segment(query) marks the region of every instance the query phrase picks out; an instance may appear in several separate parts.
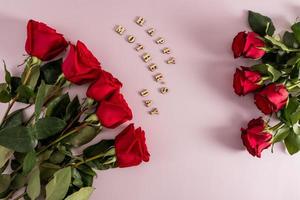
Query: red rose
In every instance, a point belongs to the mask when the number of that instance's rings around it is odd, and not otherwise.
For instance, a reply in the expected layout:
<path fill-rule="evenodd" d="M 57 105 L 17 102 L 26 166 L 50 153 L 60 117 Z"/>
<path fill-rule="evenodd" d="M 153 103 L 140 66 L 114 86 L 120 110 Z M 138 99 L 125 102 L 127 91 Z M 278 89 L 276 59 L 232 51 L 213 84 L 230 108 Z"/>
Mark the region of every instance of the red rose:
<path fill-rule="evenodd" d="M 86 95 L 91 98 L 95 100 L 100 101 L 108 97 L 114 93 L 115 92 L 119 91 L 122 86 L 122 83 L 117 79 L 113 77 L 110 73 L 103 70 L 101 73 L 99 78 L 95 82 L 90 85 L 87 91 Z"/>
<path fill-rule="evenodd" d="M 246 95 L 246 94 L 256 90 L 261 87 L 261 76 L 258 72 L 252 71 L 248 68 L 244 67 L 240 67 L 242 68 L 240 69 L 237 68 L 235 74 L 234 73 L 233 86 L 234 90 L 236 94 L 240 96 L 242 95 Z"/>
<path fill-rule="evenodd" d="M 270 114 L 273 112 L 277 112 L 285 106 L 287 102 L 289 94 L 286 88 L 283 84 L 277 84 L 273 83 L 264 88 L 263 90 L 255 94 L 254 99 L 255 97 L 255 103 L 260 110 L 265 114 Z"/>
<path fill-rule="evenodd" d="M 141 128 L 135 129 L 133 124 L 131 124 L 126 128 L 116 137 L 115 141 L 115 145 L 117 161 L 118 167 L 127 167 L 139 165 L 142 161 L 148 162 L 149 160 L 150 155 L 147 149 L 145 135 L 144 131 Z"/>
<path fill-rule="evenodd" d="M 82 84 L 91 81 L 96 80 L 101 72 L 101 69 L 99 61 L 97 59 L 88 49 L 81 41 L 77 41 L 77 42 L 76 46 L 75 46 L 71 44 L 69 53 L 64 61 L 62 65 L 62 70 L 66 79 L 76 84 Z"/>
<path fill-rule="evenodd" d="M 237 57 L 243 56 L 246 58 L 258 59 L 262 57 L 265 53 L 266 52 L 260 48 L 265 47 L 265 45 L 264 41 L 259 38 L 259 35 L 253 32 L 245 33 L 247 32 L 241 32 L 237 34 L 233 40 L 232 47 L 233 52 L 234 54 L 234 58 L 239 58 Z"/>
<path fill-rule="evenodd" d="M 115 92 L 112 96 L 107 99 L 103 100 L 98 107 L 96 113 L 101 123 L 104 127 L 110 128 L 114 128 L 127 121 L 132 119 L 132 112 L 124 98 L 123 95 L 118 92 Z"/>
<path fill-rule="evenodd" d="M 27 25 L 27 38 L 25 46 L 25 49 L 28 54 L 36 57 L 43 61 L 51 60 L 52 59 L 58 55 L 63 51 L 65 50 L 68 45 L 67 41 L 65 39 L 62 34 L 56 32 L 56 30 L 51 28 L 45 24 L 43 23 L 32 20 L 29 20 L 28 24 Z"/>
<path fill-rule="evenodd" d="M 264 149 L 268 148 L 271 144 L 272 134 L 268 133 L 265 129 L 266 127 L 265 123 L 261 117 L 256 119 L 252 119 L 248 124 L 248 128 L 247 129 L 241 128 L 241 133 L 242 131 L 241 137 L 244 145 L 247 149 L 250 154 L 254 156 L 261 157 L 261 153 Z"/>

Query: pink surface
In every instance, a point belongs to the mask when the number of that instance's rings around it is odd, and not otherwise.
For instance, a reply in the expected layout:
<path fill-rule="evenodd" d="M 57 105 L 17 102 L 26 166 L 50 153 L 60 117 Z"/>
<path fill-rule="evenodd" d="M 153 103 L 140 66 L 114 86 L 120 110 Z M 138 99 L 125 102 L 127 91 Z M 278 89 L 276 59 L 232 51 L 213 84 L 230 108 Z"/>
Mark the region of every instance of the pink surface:
<path fill-rule="evenodd" d="M 253 103 L 252 96 L 241 98 L 234 95 L 231 87 L 234 68 L 245 62 L 241 60 L 234 60 L 230 48 L 232 38 L 238 31 L 247 30 L 246 17 L 246 10 L 251 9 L 271 16 L 279 31 L 286 28 L 298 17 L 300 8 L 298 0 L 244 0 L 240 1 L 230 0 L 173 0 L 97 1 L 67 0 L 37 1 L 30 0 L 22 1 L 10 0 L 0 2 L 0 57 L 4 59 L 14 73 L 21 72 L 14 67 L 21 62 L 24 51 L 26 21 L 31 18 L 43 21 L 66 35 L 68 39 L 74 42 L 78 39 L 83 40 L 100 60 L 105 69 L 117 76 L 124 84 L 123 92 L 134 112 L 134 122 L 144 128 L 147 134 L 148 145 L 152 155 L 151 161 L 138 167 L 100 171 L 94 185 L 98 189 L 93 193 L 92 200 L 152 200 L 157 199 L 188 200 L 201 199 L 218 200 L 222 199 L 241 200 L 267 199 L 278 200 L 286 199 L 296 200 L 300 198 L 299 186 L 300 176 L 300 154 L 290 157 L 280 145 L 275 146 L 275 154 L 265 151 L 261 160 L 251 157 L 244 149 L 241 143 L 239 129 L 252 118 L 260 115 Z M 150 73 L 133 48 L 124 38 L 113 32 L 113 27 L 117 24 L 123 24 L 129 32 L 137 37 L 137 42 L 142 43 L 153 56 L 161 71 L 166 77 L 167 85 L 170 89 L 170 93 L 164 97 L 156 91 L 159 85 L 154 82 Z M 139 15 L 146 17 L 146 27 L 155 27 L 158 31 L 158 35 L 165 37 L 177 61 L 176 66 L 163 64 L 167 57 L 160 54 L 160 49 L 144 31 L 132 21 Z M 143 88 L 147 88 L 152 92 L 150 96 L 160 111 L 160 116 L 149 116 L 141 98 L 136 92 Z M 84 95 L 84 87 L 72 92 Z M 113 137 L 117 131 L 111 131 L 115 133 L 107 133 L 102 137 Z M 1 110 L 5 109 L 1 104 Z"/>

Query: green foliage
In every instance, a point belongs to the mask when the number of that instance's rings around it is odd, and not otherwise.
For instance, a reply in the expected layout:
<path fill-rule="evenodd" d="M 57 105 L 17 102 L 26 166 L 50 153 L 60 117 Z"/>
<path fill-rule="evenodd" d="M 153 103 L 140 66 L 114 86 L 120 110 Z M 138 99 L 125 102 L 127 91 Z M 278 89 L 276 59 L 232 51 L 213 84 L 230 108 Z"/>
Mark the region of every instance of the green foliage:
<path fill-rule="evenodd" d="M 291 26 L 291 28 L 294 34 L 295 39 L 299 42 L 300 42 L 300 22 L 298 22 L 294 24 Z"/>
<path fill-rule="evenodd" d="M 261 15 L 261 14 L 251 11 L 249 11 L 248 14 L 248 22 L 252 30 L 262 36 L 267 35 L 268 35 L 272 36 L 275 30 L 275 28 L 272 21 L 269 17 Z"/>
<path fill-rule="evenodd" d="M 61 74 L 62 73 L 61 66 L 62 62 L 62 58 L 60 58 L 60 59 L 49 62 L 43 65 L 40 70 L 41 72 L 41 77 L 44 82 L 51 85 L 55 84 L 58 78 Z"/>
<path fill-rule="evenodd" d="M 65 120 L 68 121 L 72 119 L 72 120 L 76 117 L 79 112 L 81 107 L 78 96 L 76 96 L 68 105 L 66 109 L 66 111 Z"/>
<path fill-rule="evenodd" d="M 30 152 L 28 152 L 25 157 L 23 161 L 23 174 L 26 175 L 32 170 L 36 163 L 37 159 L 36 152 L 32 151 Z"/>
<path fill-rule="evenodd" d="M 91 126 L 87 126 L 85 127 L 77 132 L 77 133 L 68 137 L 64 140 L 65 143 L 70 145 L 74 147 L 78 147 L 83 145 L 86 144 L 91 141 L 98 135 L 99 131 L 100 130 L 96 127 Z"/>
<path fill-rule="evenodd" d="M 19 109 L 15 111 L 8 115 L 4 122 L 3 123 L 1 127 L 4 128 L 6 128 L 18 126 L 22 125 L 24 121 L 23 113 L 24 109 Z"/>
<path fill-rule="evenodd" d="M 59 170 L 56 172 L 55 173 L 53 179 L 47 184 L 46 189 L 46 200 L 62 200 L 66 195 L 68 191 L 71 181 L 71 167 L 67 167 Z"/>
<path fill-rule="evenodd" d="M 92 193 L 94 189 L 91 187 L 85 187 L 83 188 L 82 188 L 78 191 L 74 193 L 73 194 L 68 196 L 65 200 L 88 200 Z"/>
<path fill-rule="evenodd" d="M 31 200 L 35 200 L 38 196 L 39 197 L 41 190 L 40 175 L 40 171 L 38 167 L 36 167 L 31 173 L 29 176 L 29 179 L 27 189 L 26 191 Z"/>
<path fill-rule="evenodd" d="M 7 148 L 3 146 L 0 146 L 0 168 L 2 168 L 12 156 L 13 155 L 13 151 L 12 150 Z"/>
<path fill-rule="evenodd" d="M 251 69 L 258 72 L 264 76 L 270 77 L 270 78 L 273 82 L 278 80 L 281 76 L 283 74 L 272 66 L 273 65 L 267 64 L 259 64 L 252 66 Z"/>
<path fill-rule="evenodd" d="M 40 119 L 36 122 L 35 127 L 35 131 L 37 139 L 45 139 L 58 133 L 66 126 L 66 124 L 64 120 L 54 117 L 47 117 Z"/>
<path fill-rule="evenodd" d="M 6 103 L 10 101 L 11 100 L 11 96 L 8 85 L 7 83 L 0 83 L 0 102 L 2 103 Z"/>
<path fill-rule="evenodd" d="M 116 167 L 116 160 L 114 144 L 114 140 L 102 140 L 102 141 L 85 149 L 83 153 L 86 160 L 92 158 L 96 158 L 86 164 L 90 166 L 90 167 L 95 168 L 99 170 L 103 170 Z"/>
<path fill-rule="evenodd" d="M 295 37 L 295 34 L 290 32 L 286 31 L 283 36 L 282 40 L 285 45 L 289 48 L 295 49 L 299 48 L 299 43 Z"/>
<path fill-rule="evenodd" d="M 16 127 L 11 127 L 5 128 L 0 131 L 0 145 L 1 145 L 12 150 L 19 152 L 28 152 L 32 150 L 36 145 L 36 140 L 30 133 L 29 129 L 23 126 L 14 126 Z"/>
<path fill-rule="evenodd" d="M 47 107 L 46 113 L 46 117 L 50 117 L 50 116 L 59 118 L 64 119 L 64 118 L 66 114 L 66 109 L 68 105 L 70 102 L 70 98 L 68 93 L 67 93 L 52 100 Z"/>
<path fill-rule="evenodd" d="M 1 174 L 0 177 L 0 193 L 2 193 L 6 191 L 9 187 L 11 182 L 11 178 L 9 174 Z"/>

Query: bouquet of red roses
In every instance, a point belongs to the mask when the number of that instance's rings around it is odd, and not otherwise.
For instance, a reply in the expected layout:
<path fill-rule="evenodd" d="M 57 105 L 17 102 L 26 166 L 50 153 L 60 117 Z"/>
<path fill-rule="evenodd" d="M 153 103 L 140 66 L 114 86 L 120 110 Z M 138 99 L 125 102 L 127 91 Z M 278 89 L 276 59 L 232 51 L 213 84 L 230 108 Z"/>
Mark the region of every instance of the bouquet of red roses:
<path fill-rule="evenodd" d="M 88 199 L 93 190 L 92 186 L 94 177 L 96 176 L 95 169 L 101 170 L 118 167 L 128 167 L 138 165 L 143 161 L 148 162 L 150 155 L 147 150 L 144 131 L 140 128 L 136 129 L 132 123 L 126 128 L 113 140 L 103 140 L 93 145 L 88 144 L 100 133 L 103 128 L 114 128 L 132 119 L 132 112 L 120 91 L 122 83 L 111 74 L 103 69 L 97 59 L 81 41 L 77 41 L 76 45 L 66 41 L 62 34 L 40 22 L 29 20 L 27 27 L 27 37 L 25 48 L 28 55 L 24 63 L 24 71 L 20 77 L 11 75 L 4 62 L 5 76 L 5 83 L 0 83 L 0 102 L 9 104 L 0 125 L 0 198 L 12 198 L 16 192 L 20 195 L 14 198 L 58 200 L 65 199 L 69 200 Z M 86 83 L 90 83 L 84 99 L 80 100 L 78 96 L 71 98 L 66 90 L 71 85 L 80 85 Z M 23 102 L 23 108 L 10 112 L 16 102 Z M 23 115 L 27 109 L 34 106 L 34 112 L 27 118 Z M 84 145 L 82 154 L 75 154 L 73 150 Z M 68 48 L 68 54 L 64 55 Z"/>
<path fill-rule="evenodd" d="M 254 101 L 258 109 L 264 114 L 270 117 L 266 120 L 261 117 L 252 120 L 248 123 L 248 127 L 241 129 L 241 136 L 243 143 L 251 155 L 260 157 L 263 150 L 279 142 L 283 142 L 290 155 L 297 153 L 300 149 L 300 127 L 299 127 L 300 113 L 300 22 L 296 22 L 291 26 L 291 30 L 286 31 L 282 36 L 274 35 L 275 29 L 273 21 L 268 17 L 249 10 L 248 19 L 249 25 L 253 32 L 241 32 L 237 34 L 233 40 L 232 47 L 233 53 L 235 58 L 242 57 L 252 59 L 256 61 L 252 66 L 248 67 L 242 66 L 236 69 L 233 81 L 233 87 L 236 94 L 240 96 L 250 93 L 254 93 Z M 271 117 L 279 123 L 272 126 L 270 124 Z"/>

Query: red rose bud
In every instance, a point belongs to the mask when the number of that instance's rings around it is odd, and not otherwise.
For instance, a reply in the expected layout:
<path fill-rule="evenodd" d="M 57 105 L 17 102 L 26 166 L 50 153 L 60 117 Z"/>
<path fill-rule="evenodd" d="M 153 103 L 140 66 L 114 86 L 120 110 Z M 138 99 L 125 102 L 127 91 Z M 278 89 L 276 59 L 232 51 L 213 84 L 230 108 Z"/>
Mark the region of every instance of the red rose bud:
<path fill-rule="evenodd" d="M 123 95 L 118 92 L 115 92 L 111 97 L 102 101 L 98 107 L 96 113 L 97 115 L 99 120 L 104 127 L 109 128 L 114 128 L 122 124 L 127 121 L 132 119 L 132 112 L 124 98 Z"/>
<path fill-rule="evenodd" d="M 250 154 L 254 156 L 261 157 L 261 153 L 263 150 L 268 148 L 271 144 L 272 134 L 268 133 L 266 130 L 266 125 L 263 119 L 261 117 L 256 119 L 252 119 L 248 124 L 248 128 L 247 129 L 241 128 L 241 137 L 244 145 L 247 149 Z"/>
<path fill-rule="evenodd" d="M 101 73 L 99 78 L 95 82 L 90 85 L 88 89 L 86 94 L 88 97 L 93 99 L 97 101 L 100 101 L 107 98 L 113 94 L 114 92 L 118 92 L 122 86 L 122 83 L 117 79 L 113 77 L 110 73 L 103 70 Z"/>
<path fill-rule="evenodd" d="M 240 95 L 245 95 L 256 90 L 261 87 L 262 83 L 261 81 L 262 77 L 261 76 L 258 72 L 252 71 L 248 68 L 244 67 L 240 67 L 242 68 L 240 69 L 237 68 L 235 74 L 234 73 L 233 86 L 234 90 L 237 95 L 242 96 Z"/>
<path fill-rule="evenodd" d="M 70 46 L 70 50 L 67 56 L 62 65 L 62 69 L 63 73 L 67 80 L 68 80 L 73 83 L 78 84 L 83 84 L 97 79 L 101 73 L 101 69 L 99 61 L 97 59 L 81 41 L 77 41 L 77 42 L 76 46 L 72 44 Z"/>
<path fill-rule="evenodd" d="M 142 161 L 146 162 L 150 161 L 149 160 L 150 155 L 147 149 L 145 135 L 144 131 L 141 128 L 135 129 L 133 124 L 131 124 L 126 128 L 116 137 L 115 142 L 115 147 L 118 167 L 127 167 L 139 165 Z"/>
<path fill-rule="evenodd" d="M 38 58 L 43 61 L 51 60 L 52 59 L 58 55 L 63 51 L 65 50 L 68 45 L 67 41 L 65 39 L 62 34 L 56 32 L 56 30 L 51 28 L 45 24 L 41 22 L 38 22 L 30 19 L 27 25 L 27 38 L 26 42 L 25 47 L 26 52 L 31 56 L 34 56 Z"/>
<path fill-rule="evenodd" d="M 269 85 L 259 92 L 255 94 L 254 99 L 255 97 L 255 103 L 260 110 L 265 114 L 270 114 L 274 112 L 277 112 L 285 106 L 287 102 L 289 94 L 286 88 L 283 84 L 276 84 L 274 83 Z"/>
<path fill-rule="evenodd" d="M 259 35 L 253 32 L 245 33 L 247 32 L 241 32 L 237 34 L 233 40 L 232 46 L 232 50 L 234 54 L 234 58 L 237 58 L 242 56 L 246 58 L 258 59 L 262 57 L 265 53 L 266 52 L 260 48 L 265 47 L 265 45 L 264 41 L 259 38 Z"/>

